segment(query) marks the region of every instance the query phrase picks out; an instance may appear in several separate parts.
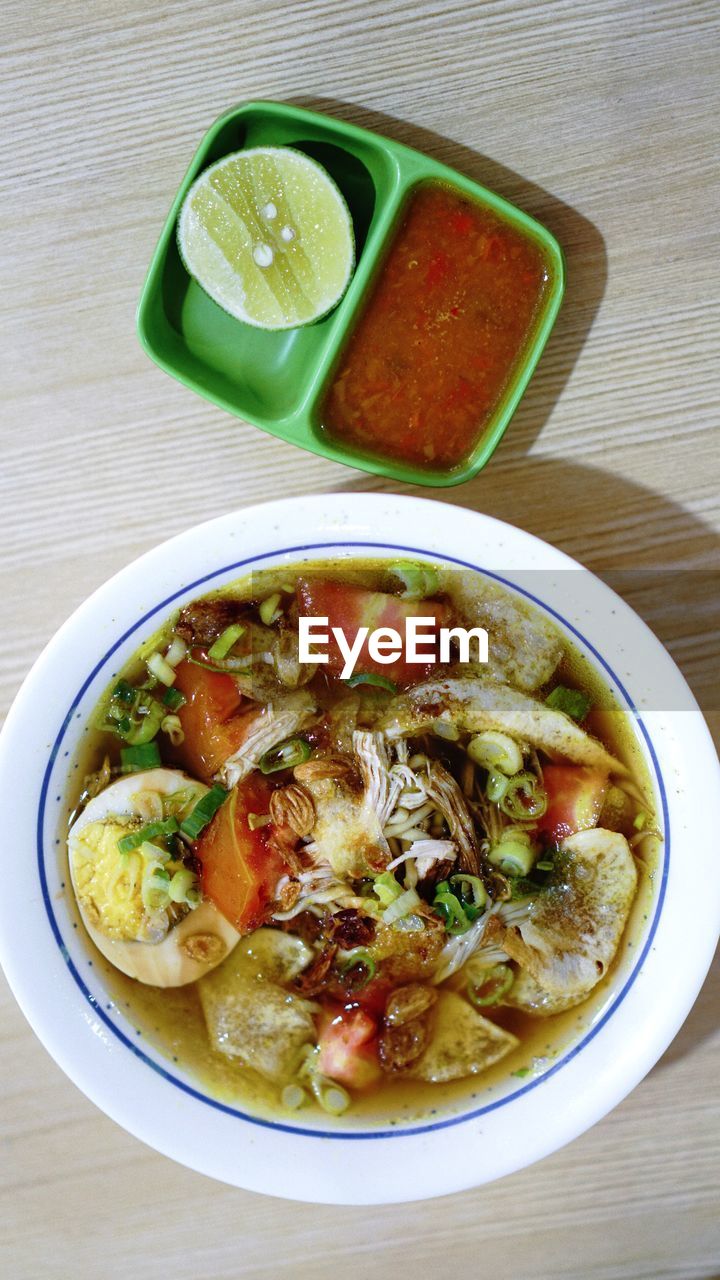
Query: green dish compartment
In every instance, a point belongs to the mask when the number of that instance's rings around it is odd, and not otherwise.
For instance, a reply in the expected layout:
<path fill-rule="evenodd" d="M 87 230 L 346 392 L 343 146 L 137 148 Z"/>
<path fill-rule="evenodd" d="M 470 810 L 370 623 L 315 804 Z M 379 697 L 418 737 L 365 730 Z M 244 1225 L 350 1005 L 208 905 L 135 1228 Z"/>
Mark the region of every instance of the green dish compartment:
<path fill-rule="evenodd" d="M 400 181 L 397 166 L 380 145 L 370 140 L 347 138 L 345 127 L 301 111 L 270 103 L 249 105 L 220 118 L 206 135 L 187 172 L 169 214 L 146 281 L 138 312 L 138 333 L 148 353 L 163 369 L 230 411 L 270 430 L 281 424 L 283 437 L 294 438 L 301 410 L 317 382 L 326 348 L 346 325 L 363 278 L 365 259 L 376 252 Z M 356 268 L 349 288 L 336 310 L 311 326 L 281 331 L 259 330 L 226 314 L 186 272 L 177 247 L 175 229 L 178 213 L 189 187 L 204 169 L 230 152 L 263 145 L 293 146 L 322 163 L 339 187 L 350 207 L 356 239 Z"/>
<path fill-rule="evenodd" d="M 476 473 L 489 459 L 503 433 L 538 360 L 559 308 L 564 284 L 563 255 L 551 234 L 527 215 L 464 176 L 403 145 L 335 119 L 279 103 L 254 101 L 229 112 L 214 123 L 198 148 L 170 210 L 150 266 L 138 308 L 138 334 L 147 353 L 161 368 L 225 410 L 291 443 L 334 460 L 401 481 L 439 487 L 458 484 Z M 424 182 L 441 182 L 486 205 L 541 244 L 552 270 L 551 289 L 523 362 L 470 458 L 454 471 L 436 472 L 360 453 L 331 439 L 322 428 L 322 405 L 333 373 L 369 296 L 413 188 Z M 356 267 L 344 297 L 331 313 L 310 326 L 278 331 L 260 330 L 227 315 L 188 274 L 177 251 L 176 222 L 185 195 L 200 172 L 223 156 L 247 147 L 294 146 L 325 166 L 349 205 L 356 237 Z"/>
<path fill-rule="evenodd" d="M 334 344 L 330 357 L 324 361 L 323 376 L 308 407 L 311 428 L 315 441 L 310 447 L 332 459 L 380 474 L 388 474 L 402 482 L 438 487 L 451 487 L 472 478 L 489 460 L 503 436 L 541 355 L 556 318 L 564 294 L 565 272 L 562 250 L 550 232 L 528 215 L 496 194 L 453 170 L 400 144 L 392 144 L 398 166 L 400 181 L 385 239 L 364 277 L 363 295 L 345 330 Z M 371 299 L 375 282 L 391 249 L 406 208 L 418 187 L 434 183 L 442 184 L 485 206 L 540 246 L 547 261 L 550 275 L 550 286 L 524 350 L 501 398 L 473 450 L 464 462 L 451 470 L 441 470 L 404 464 L 396 459 L 382 459 L 349 445 L 341 445 L 325 431 L 322 420 L 322 408 L 333 377 L 358 322 Z"/>

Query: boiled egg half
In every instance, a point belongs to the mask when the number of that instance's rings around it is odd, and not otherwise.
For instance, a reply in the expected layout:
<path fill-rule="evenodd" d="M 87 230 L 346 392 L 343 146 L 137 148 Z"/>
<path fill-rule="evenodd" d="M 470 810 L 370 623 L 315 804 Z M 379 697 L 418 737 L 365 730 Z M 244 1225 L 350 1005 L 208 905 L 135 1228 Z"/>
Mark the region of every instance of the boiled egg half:
<path fill-rule="evenodd" d="M 195 981 L 220 963 L 234 947 L 240 935 L 209 899 L 203 898 L 196 877 L 174 853 L 167 835 L 158 830 L 171 816 L 181 822 L 209 788 L 177 770 L 159 768 L 122 777 L 91 799 L 71 827 L 68 838 L 70 877 L 83 924 L 98 950 L 119 970 L 144 983 L 160 987 L 181 986 Z M 146 831 L 149 837 L 136 844 L 126 837 L 135 837 Z"/>

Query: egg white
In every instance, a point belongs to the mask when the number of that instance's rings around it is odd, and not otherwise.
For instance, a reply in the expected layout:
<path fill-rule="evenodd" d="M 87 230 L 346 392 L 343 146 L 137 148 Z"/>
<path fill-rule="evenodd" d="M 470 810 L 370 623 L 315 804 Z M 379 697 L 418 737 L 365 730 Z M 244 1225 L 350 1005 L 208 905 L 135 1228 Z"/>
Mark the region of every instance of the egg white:
<path fill-rule="evenodd" d="M 222 962 L 237 943 L 240 935 L 208 898 L 171 928 L 161 941 L 154 943 L 133 940 L 127 941 L 108 938 L 88 918 L 76 884 L 74 851 L 79 836 L 88 825 L 118 817 L 141 817 L 136 800 L 139 792 L 155 792 L 166 796 L 193 786 L 203 795 L 209 788 L 178 770 L 159 768 L 124 776 L 106 788 L 91 800 L 72 826 L 68 838 L 70 877 L 84 927 L 98 950 L 119 970 L 143 983 L 160 987 L 177 987 L 193 982 Z"/>

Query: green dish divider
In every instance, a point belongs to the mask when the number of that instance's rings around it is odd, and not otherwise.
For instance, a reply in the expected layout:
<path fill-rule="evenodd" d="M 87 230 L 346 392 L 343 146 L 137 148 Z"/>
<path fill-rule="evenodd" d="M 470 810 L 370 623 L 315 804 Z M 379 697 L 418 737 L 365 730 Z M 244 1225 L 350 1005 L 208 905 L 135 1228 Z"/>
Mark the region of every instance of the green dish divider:
<path fill-rule="evenodd" d="M 171 208 L 148 271 L 137 313 L 138 334 L 145 350 L 162 369 L 225 410 L 289 442 L 326 457 L 400 481 L 438 487 L 455 485 L 472 477 L 486 464 L 501 438 L 533 372 L 557 315 L 564 288 L 563 256 L 557 241 L 542 225 L 495 194 L 453 170 L 409 148 L 342 121 L 281 103 L 252 101 L 222 116 L 209 130 L 194 157 Z M 410 192 L 422 182 L 442 182 L 484 204 L 541 245 L 550 271 L 550 288 L 523 357 L 474 451 L 462 465 L 450 471 L 434 471 L 359 453 L 329 438 L 322 429 L 321 410 L 329 380 L 370 291 Z M 198 174 L 221 157 L 242 148 L 268 145 L 296 147 L 321 163 L 335 180 L 348 204 L 355 228 L 357 259 L 355 272 L 343 299 L 330 314 L 311 326 L 281 331 L 266 331 L 251 327 L 226 314 L 185 271 L 176 243 L 176 222 L 184 197 Z"/>

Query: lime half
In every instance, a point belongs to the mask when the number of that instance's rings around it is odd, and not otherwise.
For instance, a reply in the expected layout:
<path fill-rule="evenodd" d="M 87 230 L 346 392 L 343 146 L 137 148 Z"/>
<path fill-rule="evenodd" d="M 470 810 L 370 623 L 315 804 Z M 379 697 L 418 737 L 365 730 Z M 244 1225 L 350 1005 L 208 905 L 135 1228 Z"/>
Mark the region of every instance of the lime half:
<path fill-rule="evenodd" d="M 283 147 L 261 147 L 230 154 L 203 172 L 187 194 L 178 221 L 178 245 L 187 270 L 227 313 L 258 328 L 283 329 L 309 324 L 328 312 L 343 296 L 354 267 L 354 239 L 350 212 L 337 186 L 322 167 L 299 151 Z"/>

